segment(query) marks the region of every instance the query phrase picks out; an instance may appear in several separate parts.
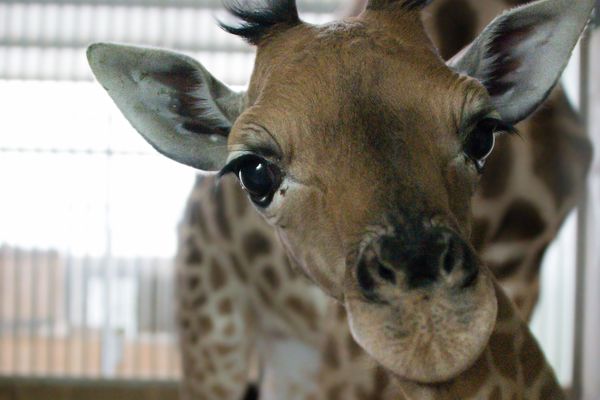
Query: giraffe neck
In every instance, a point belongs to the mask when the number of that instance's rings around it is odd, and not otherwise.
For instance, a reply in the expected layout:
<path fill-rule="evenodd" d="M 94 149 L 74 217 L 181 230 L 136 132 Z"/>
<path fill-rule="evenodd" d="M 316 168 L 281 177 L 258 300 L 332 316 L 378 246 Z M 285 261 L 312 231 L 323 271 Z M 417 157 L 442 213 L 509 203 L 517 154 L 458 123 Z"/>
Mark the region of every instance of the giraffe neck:
<path fill-rule="evenodd" d="M 563 399 L 564 395 L 551 368 L 547 363 L 541 350 L 528 328 L 500 287 L 496 283 L 496 292 L 498 300 L 498 313 L 496 326 L 485 350 L 473 366 L 452 381 L 433 385 L 418 384 L 404 381 L 399 382 L 401 389 L 409 399 L 443 400 L 450 399 L 514 399 Z"/>

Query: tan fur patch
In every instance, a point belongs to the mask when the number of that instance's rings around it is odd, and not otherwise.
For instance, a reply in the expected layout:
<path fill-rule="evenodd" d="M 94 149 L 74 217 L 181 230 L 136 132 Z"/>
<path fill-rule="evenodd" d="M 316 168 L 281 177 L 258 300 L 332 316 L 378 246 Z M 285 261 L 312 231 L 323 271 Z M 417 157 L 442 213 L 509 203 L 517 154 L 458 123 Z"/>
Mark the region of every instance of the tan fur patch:
<path fill-rule="evenodd" d="M 504 242 L 533 239 L 539 236 L 546 228 L 546 223 L 535 205 L 528 201 L 524 200 L 514 200 L 506 212 L 500 224 L 500 228 L 492 241 L 499 242 Z"/>
<path fill-rule="evenodd" d="M 304 319 L 311 329 L 316 330 L 317 326 L 318 315 L 316 311 L 313 306 L 304 302 L 300 299 L 295 297 L 288 297 L 285 302 L 288 307 Z"/>
<path fill-rule="evenodd" d="M 522 364 L 524 383 L 525 387 L 530 387 L 534 383 L 540 372 L 544 367 L 545 361 L 541 352 L 537 344 L 529 332 L 524 332 L 525 340 L 522 345 L 521 351 L 519 355 L 519 358 Z M 545 398 L 551 398 L 550 396 Z"/>
<path fill-rule="evenodd" d="M 213 327 L 213 322 L 210 318 L 202 316 L 203 317 L 199 317 L 198 322 L 198 332 L 202 335 L 206 335 L 210 333 L 212 331 Z"/>
<path fill-rule="evenodd" d="M 277 289 L 280 285 L 280 279 L 277 273 L 273 267 L 274 266 L 268 265 L 263 268 L 262 274 L 265 280 L 269 285 L 272 289 Z"/>
<path fill-rule="evenodd" d="M 268 254 L 271 250 L 271 244 L 268 238 L 266 238 L 264 234 L 258 231 L 254 231 L 246 235 L 246 236 L 243 240 L 243 246 L 244 252 L 248 262 L 252 262 L 259 256 Z"/>
<path fill-rule="evenodd" d="M 212 289 L 217 290 L 221 289 L 225 285 L 227 277 L 224 272 L 221 264 L 214 258 L 211 263 L 210 276 L 210 280 Z"/>
<path fill-rule="evenodd" d="M 514 345 L 514 335 L 494 333 L 490 339 L 490 350 L 494 360 L 494 365 L 501 374 L 512 381 L 516 381 L 518 368 L 515 356 L 516 352 Z"/>
<path fill-rule="evenodd" d="M 229 256 L 230 258 L 231 264 L 230 264 L 235 274 L 241 282 L 247 282 L 248 278 L 247 273 L 244 267 L 239 260 L 239 258 L 234 254 L 232 252 Z"/>
<path fill-rule="evenodd" d="M 218 307 L 219 312 L 222 314 L 228 314 L 232 312 L 233 307 L 231 299 L 228 298 L 224 298 L 220 303 Z"/>
<path fill-rule="evenodd" d="M 326 342 L 323 353 L 324 360 L 326 364 L 330 367 L 335 369 L 339 367 L 340 363 L 339 353 L 337 348 L 337 344 L 333 338 L 329 337 Z"/>

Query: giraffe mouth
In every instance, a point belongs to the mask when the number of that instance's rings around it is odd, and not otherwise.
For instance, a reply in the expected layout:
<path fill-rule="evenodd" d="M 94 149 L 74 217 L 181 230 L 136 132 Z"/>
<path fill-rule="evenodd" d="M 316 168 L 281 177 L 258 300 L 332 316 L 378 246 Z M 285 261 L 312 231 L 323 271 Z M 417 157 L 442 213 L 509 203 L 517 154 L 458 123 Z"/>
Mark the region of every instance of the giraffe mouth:
<path fill-rule="evenodd" d="M 483 352 L 495 325 L 497 313 L 497 301 L 492 275 L 481 264 L 467 243 L 452 230 L 443 226 L 429 226 L 415 235 L 414 230 L 404 235 L 390 232 L 370 240 L 367 245 L 363 246 L 355 265 L 347 269 L 344 281 L 344 297 L 350 328 L 355 339 L 366 351 L 385 367 L 403 379 L 423 383 L 439 383 L 454 378 L 471 366 Z"/>

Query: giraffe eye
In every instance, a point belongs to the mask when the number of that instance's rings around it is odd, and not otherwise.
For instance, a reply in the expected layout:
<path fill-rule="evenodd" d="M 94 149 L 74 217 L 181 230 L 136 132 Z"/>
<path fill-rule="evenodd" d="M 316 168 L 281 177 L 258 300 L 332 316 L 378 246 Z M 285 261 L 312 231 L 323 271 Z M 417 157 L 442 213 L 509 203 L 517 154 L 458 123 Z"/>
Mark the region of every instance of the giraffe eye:
<path fill-rule="evenodd" d="M 475 164 L 480 172 L 484 165 L 486 160 L 492 152 L 495 144 L 495 134 L 499 131 L 503 130 L 501 121 L 494 118 L 485 118 L 477 123 L 477 124 L 473 130 L 469 135 L 464 145 L 464 152 Z"/>
<path fill-rule="evenodd" d="M 267 207 L 272 200 L 274 194 L 281 184 L 281 172 L 278 167 L 263 158 L 253 155 L 246 155 L 234 161 L 232 166 L 228 167 L 236 174 L 242 187 L 248 194 L 251 200 L 259 207 Z"/>

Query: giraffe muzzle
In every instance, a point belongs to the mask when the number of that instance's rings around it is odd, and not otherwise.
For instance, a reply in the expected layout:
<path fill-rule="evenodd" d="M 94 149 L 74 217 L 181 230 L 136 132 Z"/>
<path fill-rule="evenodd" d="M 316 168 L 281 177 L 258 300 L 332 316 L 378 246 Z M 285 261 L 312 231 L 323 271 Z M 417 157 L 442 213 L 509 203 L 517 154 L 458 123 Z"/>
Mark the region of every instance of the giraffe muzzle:
<path fill-rule="evenodd" d="M 350 327 L 356 341 L 380 363 L 403 379 L 429 384 L 447 381 L 466 370 L 482 354 L 496 321 L 497 303 L 492 277 L 488 270 L 482 265 L 469 244 L 454 230 L 443 224 L 433 224 L 404 219 L 404 223 L 385 227 L 383 232 L 362 245 L 356 263 L 347 267 L 344 284 L 344 297 Z"/>

